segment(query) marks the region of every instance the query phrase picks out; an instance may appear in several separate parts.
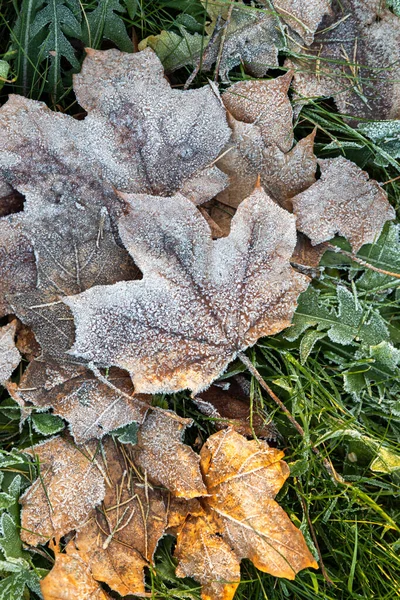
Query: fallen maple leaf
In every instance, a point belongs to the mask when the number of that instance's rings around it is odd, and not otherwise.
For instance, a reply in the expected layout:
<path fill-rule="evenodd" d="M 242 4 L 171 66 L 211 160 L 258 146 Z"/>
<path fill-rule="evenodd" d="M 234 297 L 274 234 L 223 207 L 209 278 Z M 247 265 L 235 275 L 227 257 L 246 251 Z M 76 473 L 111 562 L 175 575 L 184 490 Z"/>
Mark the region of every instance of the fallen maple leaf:
<path fill-rule="evenodd" d="M 167 526 L 167 511 L 162 491 L 151 486 L 145 478 L 141 478 L 134 463 L 133 451 L 126 447 L 118 448 L 112 440 L 108 439 L 104 447 L 104 460 L 107 476 L 105 477 L 106 493 L 101 506 L 85 526 L 80 528 L 76 537 L 70 544 L 89 567 L 94 579 L 103 582 L 123 596 L 134 593 L 143 594 L 145 590 L 144 583 L 144 567 L 153 563 L 153 557 L 158 541 L 162 537 Z"/>
<path fill-rule="evenodd" d="M 60 537 L 81 526 L 88 518 L 93 508 L 103 500 L 105 494 L 104 477 L 95 458 L 96 444 L 89 445 L 78 448 L 70 441 L 61 437 L 57 437 L 33 447 L 32 455 L 39 461 L 40 476 L 19 500 L 22 505 L 21 520 L 21 537 L 24 542 L 32 546 L 45 543 L 53 537 Z"/>
<path fill-rule="evenodd" d="M 176 496 L 189 499 L 204 495 L 206 491 L 199 468 L 199 456 L 189 447 L 181 442 L 185 428 L 192 424 L 191 419 L 184 419 L 171 412 L 161 411 L 156 411 L 149 414 L 144 422 L 139 428 L 137 444 L 135 448 L 135 462 L 148 476 L 152 484 L 164 486 Z"/>
<path fill-rule="evenodd" d="M 302 534 L 293 524 L 274 499 L 289 474 L 289 467 L 281 460 L 284 452 L 269 447 L 265 441 L 248 441 L 232 429 L 214 434 L 207 440 L 200 453 L 202 471 L 209 495 L 202 499 L 204 515 L 189 518 L 178 533 L 175 554 L 178 560 L 177 576 L 192 576 L 202 583 L 202 600 L 230 600 L 234 594 L 240 579 L 239 565 L 242 558 L 249 558 L 258 569 L 276 576 L 292 579 L 299 570 L 309 567 L 318 568 L 317 564 L 307 547 Z"/>
<path fill-rule="evenodd" d="M 220 169 L 229 176 L 229 186 L 216 197 L 218 201 L 235 209 L 251 192 L 259 177 L 263 186 L 269 195 L 286 209 L 292 210 L 291 198 L 314 183 L 317 163 L 313 150 L 315 133 L 311 134 L 293 146 L 293 112 L 287 93 L 292 77 L 290 72 L 280 77 L 266 81 L 245 81 L 234 84 L 223 94 L 222 99 L 229 112 L 228 119 L 232 132 L 229 149 L 217 163 Z M 226 230 L 227 222 L 216 221 Z"/>
<path fill-rule="evenodd" d="M 63 200 L 78 201 L 83 195 L 109 207 L 115 202 L 113 187 L 123 191 L 171 195 L 193 176 L 199 181 L 200 174 L 216 159 L 229 138 L 229 129 L 219 99 L 209 86 L 189 91 L 172 89 L 164 76 L 162 65 L 156 55 L 149 49 L 135 54 L 123 53 L 117 50 L 97 51 L 88 49 L 80 74 L 74 76 L 74 88 L 78 101 L 88 112 L 87 118 L 79 121 L 67 115 L 51 111 L 43 104 L 14 95 L 0 110 L 0 146 L 3 150 L 0 160 L 0 177 L 3 172 L 5 181 L 24 194 L 30 191 L 50 200 Z"/>
<path fill-rule="evenodd" d="M 321 171 L 321 178 L 309 188 L 292 199 L 294 212 L 297 218 L 297 228 L 309 237 L 313 246 L 333 238 L 336 233 L 347 238 L 351 244 L 353 251 L 357 252 L 363 244 L 372 243 L 377 239 L 386 221 L 395 219 L 395 212 L 389 203 L 385 192 L 376 181 L 370 180 L 368 174 L 362 170 L 350 161 L 342 157 L 318 161 Z"/>
<path fill-rule="evenodd" d="M 323 96 L 327 97 L 332 96 L 340 112 L 357 118 L 368 119 L 395 119 L 400 117 L 399 103 L 400 93 L 400 67 L 398 57 L 398 50 L 400 43 L 400 19 L 386 7 L 386 3 L 373 0 L 334 0 L 332 4 L 332 14 L 325 17 L 311 47 L 305 48 L 301 45 L 293 44 L 293 52 L 300 56 L 286 63 L 289 68 L 295 68 L 294 87 L 301 105 L 311 98 Z"/>
<path fill-rule="evenodd" d="M 87 565 L 74 550 L 75 549 L 68 543 L 65 553 L 60 553 L 56 544 L 51 547 L 55 553 L 55 563 L 51 571 L 41 582 L 41 589 L 44 600 L 111 600 L 111 597 L 102 589 L 100 585 L 93 577 Z"/>
<path fill-rule="evenodd" d="M 203 599 L 231 599 L 240 580 L 240 560 L 245 557 L 249 558 L 263 571 L 290 578 L 302 568 L 317 566 L 306 546 L 303 536 L 273 499 L 289 474 L 288 466 L 281 460 L 283 452 L 269 447 L 266 442 L 249 441 L 231 429 L 211 436 L 203 447 L 200 455 L 202 476 L 187 468 L 187 460 L 177 463 L 177 482 L 186 472 L 186 488 L 193 489 L 202 480 L 202 497 L 189 499 L 177 498 L 150 483 L 153 467 L 141 474 L 137 460 L 145 442 L 139 439 L 139 446 L 119 445 L 111 438 L 106 439 L 100 452 L 89 461 L 84 453 L 89 447 L 79 450 L 60 437 L 33 448 L 42 463 L 42 475 L 21 499 L 23 506 L 22 517 L 23 539 L 33 545 L 52 536 L 58 538 L 75 530 L 75 535 L 67 544 L 63 555 L 56 549 L 56 561 L 53 570 L 41 583 L 44 600 L 85 598 L 99 600 L 103 598 L 98 582 L 103 582 L 123 596 L 131 594 L 145 595 L 144 568 L 153 564 L 154 553 L 160 538 L 167 532 L 178 536 L 175 554 L 179 561 L 177 576 L 194 576 L 203 584 Z M 64 474 L 68 462 L 70 474 Z M 149 420 L 149 427 L 154 427 L 154 421 Z"/>
<path fill-rule="evenodd" d="M 76 341 L 70 354 L 104 366 L 115 365 L 130 371 L 137 393 L 170 392 L 188 388 L 196 392 L 207 387 L 243 349 L 254 344 L 262 336 L 277 333 L 290 324 L 298 295 L 308 286 L 308 279 L 293 270 L 288 263 L 296 243 L 295 218 L 279 207 L 259 188 L 241 204 L 232 222 L 230 237 L 212 241 L 208 225 L 192 203 L 178 195 L 170 199 L 143 195 L 125 196 L 127 204 L 126 215 L 119 221 L 120 236 L 144 274 L 143 281 L 117 283 L 113 286 L 100 286 L 64 300 L 73 311 L 76 328 Z"/>
<path fill-rule="evenodd" d="M 16 348 L 14 339 L 15 337 L 17 326 L 17 321 L 15 320 L 0 328 L 0 383 L 4 382 L 10 378 L 13 372 L 19 364 L 21 360 L 21 356 L 17 348 Z"/>
<path fill-rule="evenodd" d="M 133 422 L 141 423 L 144 419 L 148 408 L 144 399 L 128 398 L 133 392 L 132 382 L 128 374 L 114 369 L 109 373 L 108 380 L 115 388 L 110 387 L 101 381 L 88 369 L 81 365 L 71 364 L 65 362 L 60 364 L 53 361 L 33 360 L 25 371 L 16 391 L 20 398 L 26 403 L 32 404 L 43 409 L 52 408 L 54 414 L 58 415 L 67 420 L 72 434 L 76 443 L 81 444 L 95 438 L 101 438 L 108 433 L 113 430 Z"/>

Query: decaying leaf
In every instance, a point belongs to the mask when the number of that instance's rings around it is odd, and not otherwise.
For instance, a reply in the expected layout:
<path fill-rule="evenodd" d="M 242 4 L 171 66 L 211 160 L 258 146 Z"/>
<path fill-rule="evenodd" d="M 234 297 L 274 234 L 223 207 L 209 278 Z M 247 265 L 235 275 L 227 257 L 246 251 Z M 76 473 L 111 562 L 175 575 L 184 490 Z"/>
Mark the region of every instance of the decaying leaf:
<path fill-rule="evenodd" d="M 237 376 L 228 382 L 212 385 L 193 400 L 197 408 L 204 414 L 210 417 L 216 429 L 225 429 L 230 427 L 242 435 L 248 437 L 255 437 L 270 440 L 276 440 L 278 436 L 278 432 L 272 422 L 268 420 L 266 415 L 259 414 L 255 406 L 253 411 L 250 406 L 250 395 L 249 382 L 241 376 Z"/>
<path fill-rule="evenodd" d="M 248 558 L 261 570 L 276 576 L 292 579 L 299 570 L 309 567 L 317 568 L 317 564 L 308 549 L 301 533 L 293 524 L 274 499 L 289 474 L 289 468 L 282 460 L 283 452 L 269 447 L 265 441 L 248 441 L 233 430 L 225 430 L 211 436 L 201 450 L 201 467 L 209 495 L 202 500 L 204 515 L 189 518 L 178 533 L 175 555 L 178 559 L 177 573 L 181 576 L 192 576 L 202 583 L 202 600 L 230 600 L 233 596 L 239 580 L 239 566 L 242 558 Z"/>
<path fill-rule="evenodd" d="M 206 26 L 206 35 L 192 34 L 186 31 L 184 27 L 179 28 L 181 35 L 164 30 L 160 35 L 150 36 L 140 43 L 139 48 L 152 47 L 168 70 L 172 71 L 187 64 L 197 64 L 201 59 L 201 68 L 206 71 L 211 70 L 215 62 L 219 60 L 219 71 L 222 81 L 228 81 L 229 70 L 242 63 L 248 72 L 256 77 L 263 77 L 268 69 L 278 66 L 278 50 L 284 47 L 284 38 L 279 26 L 279 20 L 273 10 L 262 10 L 245 4 L 241 1 L 235 2 L 230 10 L 230 0 L 201 0 L 212 21 Z"/>
<path fill-rule="evenodd" d="M 132 451 L 126 448 L 119 448 L 109 439 L 105 444 L 106 492 L 102 505 L 84 527 L 80 529 L 75 539 L 70 543 L 89 567 L 94 579 L 104 582 L 114 590 L 123 596 L 135 593 L 144 594 L 144 567 L 152 563 L 154 553 L 159 539 L 163 536 L 167 523 L 167 513 L 162 493 L 148 484 L 146 480 L 140 477 L 134 465 Z"/>
<path fill-rule="evenodd" d="M 205 512 L 200 516 L 188 518 L 178 534 L 176 550 L 174 554 L 178 561 L 176 572 L 178 577 L 192 577 L 200 583 L 202 587 L 201 600 L 231 600 L 240 582 L 240 562 L 231 548 L 231 544 L 222 537 L 220 529 L 212 514 Z"/>
<path fill-rule="evenodd" d="M 151 49 L 134 54 L 122 53 L 114 49 L 105 52 L 89 50 L 80 74 L 74 77 L 74 88 L 80 105 L 89 112 L 84 120 L 78 121 L 67 115 L 52 112 L 42 104 L 13 95 L 0 111 L 0 144 L 4 151 L 0 159 L 0 171 L 8 183 L 21 192 L 42 192 L 43 197 L 65 199 L 73 194 L 78 202 L 83 188 L 91 187 L 91 197 L 98 197 L 104 205 L 107 197 L 115 201 L 112 187 L 128 192 L 143 192 L 169 195 L 177 191 L 185 181 L 198 174 L 214 161 L 228 140 L 229 132 L 220 101 L 208 85 L 200 89 L 187 91 L 172 89 L 164 77 L 162 65 Z M 55 165 L 50 170 L 49 163 Z"/>
<path fill-rule="evenodd" d="M 188 388 L 196 392 L 207 387 L 226 367 L 239 351 L 255 343 L 259 337 L 276 333 L 288 326 L 295 308 L 298 294 L 307 287 L 308 279 L 290 268 L 289 261 L 296 242 L 294 217 L 279 207 L 259 188 L 241 204 L 232 222 L 230 237 L 212 241 L 208 225 L 192 203 L 178 195 L 170 199 L 140 195 L 125 196 L 127 204 L 126 216 L 121 219 L 119 229 L 123 241 L 144 275 L 143 281 L 118 283 L 111 287 L 100 286 L 64 300 L 75 314 L 76 340 L 71 353 L 104 366 L 115 365 L 130 371 L 137 393 L 170 392 Z"/>
<path fill-rule="evenodd" d="M 199 468 L 199 456 L 189 447 L 181 442 L 185 428 L 193 422 L 189 419 L 184 419 L 170 412 L 155 411 L 149 414 L 144 423 L 139 427 L 137 445 L 135 449 L 135 462 L 148 476 L 151 482 L 165 487 L 172 492 L 175 496 L 189 499 L 204 495 L 206 491 Z"/>
<path fill-rule="evenodd" d="M 323 96 L 327 97 L 332 96 L 340 112 L 357 118 L 374 119 L 395 119 L 400 117 L 400 66 L 398 52 L 400 44 L 400 18 L 396 17 L 386 6 L 386 1 L 374 0 L 333 0 L 332 5 L 333 12 L 324 18 L 313 44 L 308 49 L 296 44 L 293 51 L 301 56 L 287 63 L 290 68 L 295 67 L 294 87 L 302 103 L 310 98 Z"/>
<path fill-rule="evenodd" d="M 274 0 L 273 4 L 275 9 L 290 28 L 298 34 L 307 45 L 311 45 L 314 39 L 314 35 L 322 19 L 326 15 L 331 15 L 331 0 L 313 0 L 311 3 L 304 0 Z"/>
<path fill-rule="evenodd" d="M 17 326 L 17 321 L 15 320 L 0 328 L 0 383 L 4 382 L 10 378 L 13 372 L 19 364 L 21 360 L 21 356 L 17 348 L 16 348 L 14 339 L 15 337 Z"/>
<path fill-rule="evenodd" d="M 25 323 L 31 326 L 45 355 L 63 361 L 68 358 L 65 353 L 74 340 L 74 329 L 72 316 L 60 299 L 64 296 L 77 293 L 95 285 L 107 284 L 135 276 L 137 270 L 126 251 L 118 246 L 115 240 L 109 215 L 105 207 L 98 204 L 95 197 L 80 198 L 79 202 L 65 191 L 65 197 L 57 199 L 45 200 L 35 194 L 27 193 L 27 206 L 24 214 L 23 231 L 27 233 L 34 246 L 37 266 L 38 284 L 36 288 L 10 297 L 10 302 L 15 313 Z"/>
<path fill-rule="evenodd" d="M 21 522 L 21 537 L 24 542 L 32 546 L 45 543 L 53 537 L 60 537 L 75 529 L 82 526 L 88 518 L 93 508 L 101 502 L 105 494 L 104 477 L 98 466 L 95 456 L 96 452 L 96 444 L 89 445 L 78 448 L 70 441 L 61 437 L 56 437 L 34 447 L 32 452 L 39 462 L 40 476 L 20 499 L 22 505 Z"/>
<path fill-rule="evenodd" d="M 395 219 L 395 212 L 389 203 L 386 194 L 376 181 L 370 180 L 368 174 L 362 170 L 350 161 L 342 157 L 318 161 L 321 169 L 321 178 L 309 188 L 292 199 L 294 211 L 297 218 L 297 228 L 309 237 L 313 245 L 319 244 L 333 238 L 336 233 L 347 238 L 356 253 L 365 244 L 374 242 L 378 237 L 386 221 Z"/>
<path fill-rule="evenodd" d="M 145 595 L 144 567 L 151 565 L 158 540 L 167 532 L 178 536 L 175 554 L 178 560 L 177 576 L 194 576 L 202 585 L 202 598 L 212 600 L 231 600 L 240 580 L 240 560 L 246 556 L 265 572 L 290 578 L 302 568 L 317 567 L 302 536 L 274 499 L 289 473 L 281 451 L 271 448 L 263 441 L 247 441 L 244 437 L 230 429 L 211 436 L 201 450 L 202 497 L 186 500 L 152 485 L 148 479 L 156 470 L 153 466 L 141 475 L 137 459 L 145 444 L 153 445 L 139 436 L 138 446 L 119 445 L 110 437 L 106 439 L 100 452 L 88 463 L 83 454 L 89 447 L 79 450 L 58 438 L 34 448 L 42 460 L 42 475 L 23 498 L 22 527 L 33 527 L 30 531 L 24 531 L 24 540 L 35 544 L 40 534 L 46 538 L 76 532 L 65 547 L 65 554 L 56 553 L 55 567 L 41 585 L 45 600 L 56 600 L 58 585 L 64 586 L 59 597 L 71 600 L 77 598 L 100 599 L 98 582 L 102 582 L 123 596 L 131 594 Z M 191 489 L 198 485 L 198 476 L 183 458 L 182 470 L 187 469 L 186 488 Z M 55 493 L 56 479 L 60 483 L 67 460 L 71 472 L 68 485 L 62 487 L 63 495 Z M 102 483 L 101 494 L 96 487 L 95 502 L 88 481 L 94 481 L 94 471 L 88 470 L 87 464 L 92 465 Z M 149 420 L 148 426 L 157 440 L 156 422 Z M 166 417 L 160 410 L 154 413 Z M 81 513 L 86 502 L 86 514 Z M 182 454 L 178 447 L 178 461 Z M 167 423 L 173 422 L 170 415 Z"/>
<path fill-rule="evenodd" d="M 18 219 L 9 218 L 5 217 L 0 219 L 0 317 L 13 312 L 9 302 L 9 297 L 16 293 L 22 293 L 31 289 L 36 285 L 36 268 L 33 247 L 31 243 L 24 234 Z"/>
<path fill-rule="evenodd" d="M 229 149 L 217 163 L 219 168 L 229 176 L 230 185 L 218 195 L 218 201 L 235 209 L 251 192 L 259 177 L 264 188 L 271 197 L 288 210 L 292 209 L 291 198 L 314 183 L 317 163 L 313 150 L 315 133 L 311 134 L 293 146 L 293 113 L 287 93 L 292 76 L 290 72 L 280 77 L 266 81 L 245 81 L 234 84 L 223 94 L 222 99 L 229 112 L 228 119 L 232 132 Z M 217 223 L 222 225 L 226 231 L 226 221 Z"/>
<path fill-rule="evenodd" d="M 55 551 L 55 564 L 49 574 L 41 581 L 40 586 L 44 600 L 111 600 L 111 597 L 102 589 L 100 585 L 93 577 L 84 561 L 75 552 L 69 543 L 66 548 L 66 553 L 60 553 L 55 545 L 53 548 Z"/>
<path fill-rule="evenodd" d="M 130 399 L 126 396 L 133 393 L 131 380 L 127 373 L 112 369 L 107 378 L 113 386 L 121 391 L 121 394 L 109 387 L 94 376 L 92 372 L 83 366 L 74 364 L 58 364 L 53 361 L 34 360 L 28 367 L 24 373 L 17 390 L 20 397 L 25 401 L 44 409 L 53 408 L 53 413 L 66 419 L 76 443 L 81 444 L 95 438 L 101 438 L 112 430 L 133 422 L 141 423 L 144 419 L 147 411 L 146 403 L 141 399 L 138 403 L 135 398 Z"/>

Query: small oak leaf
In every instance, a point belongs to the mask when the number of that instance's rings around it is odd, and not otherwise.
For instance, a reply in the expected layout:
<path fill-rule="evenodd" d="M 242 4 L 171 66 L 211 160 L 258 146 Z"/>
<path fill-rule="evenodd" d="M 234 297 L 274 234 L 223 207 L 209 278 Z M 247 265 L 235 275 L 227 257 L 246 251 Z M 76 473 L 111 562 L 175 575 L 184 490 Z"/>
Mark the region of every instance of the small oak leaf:
<path fill-rule="evenodd" d="M 141 195 L 124 196 L 127 202 L 126 215 L 121 219 L 119 229 L 123 241 L 144 275 L 142 281 L 118 283 L 113 286 L 99 286 L 65 300 L 75 316 L 76 340 L 70 353 L 105 366 L 115 365 L 128 370 L 131 374 L 137 393 L 172 392 L 187 388 L 197 392 L 207 387 L 242 350 L 254 344 L 261 336 L 274 334 L 289 326 L 299 293 L 307 287 L 309 279 L 290 268 L 289 260 L 296 243 L 295 220 L 268 197 L 261 188 L 241 204 L 232 222 L 230 237 L 212 241 L 208 224 L 192 203 L 178 195 L 170 199 Z"/>
<path fill-rule="evenodd" d="M 78 448 L 70 441 L 61 437 L 56 437 L 41 444 L 34 446 L 31 452 L 39 462 L 39 477 L 20 499 L 22 505 L 21 522 L 21 537 L 24 542 L 32 546 L 45 542 L 54 537 L 60 537 L 81 526 L 87 519 L 94 507 L 102 501 L 105 493 L 104 478 L 95 459 L 96 445 L 89 445 Z"/>
<path fill-rule="evenodd" d="M 369 175 L 352 162 L 342 157 L 317 161 L 321 169 L 321 178 L 309 188 L 292 199 L 294 212 L 297 218 L 297 228 L 309 237 L 313 246 L 332 239 L 336 233 L 348 239 L 355 253 L 365 244 L 372 243 L 378 238 L 386 221 L 395 219 L 395 212 L 388 202 L 387 195 L 377 182 L 369 179 Z"/>
<path fill-rule="evenodd" d="M 14 339 L 15 337 L 17 326 L 17 321 L 14 319 L 13 321 L 2 327 L 0 327 L 0 383 L 7 381 L 11 376 L 13 372 L 19 364 L 21 360 L 21 356 L 17 348 L 16 348 Z"/>
<path fill-rule="evenodd" d="M 151 413 L 147 416 L 145 422 L 139 427 L 137 444 L 135 448 L 135 462 L 148 476 L 150 481 L 156 485 L 164 486 L 176 496 L 189 499 L 202 496 L 207 492 L 202 479 L 199 466 L 199 456 L 189 447 L 181 442 L 185 428 L 192 424 L 192 420 L 179 417 L 172 412 L 159 410 Z"/>

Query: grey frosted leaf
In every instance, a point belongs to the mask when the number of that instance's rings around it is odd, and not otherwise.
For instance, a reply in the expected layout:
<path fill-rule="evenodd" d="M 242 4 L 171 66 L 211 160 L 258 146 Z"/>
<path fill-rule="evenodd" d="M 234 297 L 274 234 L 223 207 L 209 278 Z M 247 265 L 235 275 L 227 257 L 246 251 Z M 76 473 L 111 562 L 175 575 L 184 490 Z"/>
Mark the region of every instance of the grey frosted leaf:
<path fill-rule="evenodd" d="M 116 201 L 113 187 L 128 192 L 143 192 L 170 195 L 177 191 L 190 176 L 197 176 L 217 158 L 230 136 L 224 109 L 210 86 L 188 91 L 172 89 L 164 76 L 162 65 L 156 55 L 149 49 L 135 54 L 125 54 L 113 49 L 105 52 L 90 50 L 83 64 L 81 73 L 74 78 L 74 86 L 79 102 L 90 114 L 82 121 L 51 111 L 41 103 L 14 96 L 0 109 L 0 144 L 2 151 L 0 158 L 0 173 L 10 185 L 24 193 L 31 191 L 49 199 L 58 199 L 63 195 L 73 195 L 77 202 L 87 189 L 112 211 Z"/>
<path fill-rule="evenodd" d="M 37 264 L 38 283 L 36 288 L 17 295 L 11 296 L 9 300 L 16 315 L 26 324 L 32 328 L 44 354 L 63 360 L 68 358 L 65 353 L 74 340 L 74 329 L 72 316 L 60 299 L 64 296 L 77 293 L 98 284 L 105 284 L 133 277 L 137 270 L 126 251 L 117 245 L 112 230 L 111 222 L 106 207 L 99 204 L 95 195 L 91 196 L 88 190 L 82 190 L 78 201 L 74 195 L 69 195 L 67 187 L 58 199 L 48 200 L 28 192 L 23 222 L 25 232 L 33 243 Z"/>
<path fill-rule="evenodd" d="M 166 487 L 175 496 L 189 499 L 206 495 L 207 491 L 202 478 L 199 465 L 200 461 L 199 456 L 188 446 L 182 442 L 184 430 L 192 424 L 191 420 L 182 418 L 169 411 L 154 411 L 149 414 L 144 422 L 139 428 L 137 438 L 137 444 L 134 449 L 135 455 L 135 463 L 145 472 L 152 483 Z"/>
<path fill-rule="evenodd" d="M 314 35 L 322 19 L 326 15 L 331 15 L 331 0 L 313 0 L 311 3 L 306 0 L 274 0 L 273 5 L 277 12 L 291 29 L 297 33 L 304 41 L 308 45 L 312 44 L 314 39 Z"/>
<path fill-rule="evenodd" d="M 223 103 L 232 116 L 237 120 L 246 123 L 252 123 L 258 126 L 265 146 L 275 145 L 283 152 L 287 152 L 293 147 L 293 113 L 288 92 L 293 75 L 290 71 L 279 77 L 265 81 L 251 80 L 240 81 L 230 86 L 222 96 Z"/>
<path fill-rule="evenodd" d="M 3 316 L 13 312 L 8 299 L 10 295 L 17 293 L 23 293 L 33 288 L 36 284 L 36 267 L 34 254 L 32 245 L 24 234 L 18 218 L 13 217 L 0 218 L 0 315 Z"/>
<path fill-rule="evenodd" d="M 90 51 L 83 65 L 81 73 L 74 78 L 74 87 L 79 102 L 90 114 L 86 120 L 89 138 L 95 136 L 94 144 L 99 142 L 96 127 L 106 124 L 108 137 L 114 138 L 116 144 L 115 157 L 129 175 L 127 180 L 116 181 L 115 177 L 108 177 L 119 190 L 134 192 L 144 192 L 169 195 L 178 190 L 187 179 L 196 174 L 213 162 L 228 141 L 230 133 L 220 101 L 209 86 L 194 90 L 185 91 L 173 89 L 164 77 L 162 65 L 156 55 L 150 49 L 134 54 L 123 54 L 115 50 L 104 52 Z M 108 148 L 104 148 L 103 153 L 106 160 L 109 152 Z"/>
<path fill-rule="evenodd" d="M 309 188 L 292 198 L 294 213 L 297 218 L 297 228 L 309 237 L 312 244 L 316 245 L 329 240 L 337 234 L 347 237 L 355 253 L 365 244 L 374 242 L 379 236 L 386 221 L 395 219 L 395 211 L 390 205 L 385 192 L 376 181 L 370 180 L 368 174 L 347 159 L 340 157 L 338 158 L 318 161 L 321 169 L 321 178 Z"/>
<path fill-rule="evenodd" d="M 82 366 L 65 364 L 61 365 L 49 361 L 45 362 L 32 361 L 23 375 L 18 390 L 18 394 L 23 400 L 43 409 L 53 408 L 53 413 L 60 416 L 68 421 L 71 432 L 76 442 L 81 444 L 93 439 L 98 439 L 115 429 L 133 422 L 140 423 L 144 420 L 147 410 L 146 404 L 141 399 L 138 403 L 133 396 L 130 400 L 125 394 L 132 394 L 132 386 L 128 374 L 112 369 L 109 375 L 109 382 L 122 392 L 115 391 L 97 379 L 89 370 Z"/>
<path fill-rule="evenodd" d="M 72 530 L 81 527 L 89 517 L 92 509 L 104 499 L 105 491 L 103 469 L 99 468 L 99 459 L 95 459 L 96 451 L 96 444 L 77 447 L 71 441 L 58 436 L 34 447 L 31 452 L 40 465 L 40 476 L 19 500 L 22 505 L 21 522 L 21 537 L 24 542 L 35 547 L 39 543 L 44 543 L 53 537 L 65 535 Z"/>
<path fill-rule="evenodd" d="M 282 206 L 288 210 L 292 211 L 292 202 L 291 198 L 314 183 L 317 161 L 313 151 L 315 132 L 299 141 L 289 152 L 283 152 L 275 143 L 269 144 L 265 142 L 259 126 L 253 123 L 242 122 L 230 117 L 229 121 L 232 128 L 232 136 L 228 151 L 217 163 L 219 168 L 229 176 L 229 186 L 218 195 L 218 201 L 235 209 L 252 192 L 259 176 L 263 186 L 268 194 Z M 287 131 L 288 137 L 292 136 L 291 127 Z"/>
<path fill-rule="evenodd" d="M 295 308 L 298 294 L 307 287 L 308 279 L 292 270 L 289 263 L 296 241 L 295 218 L 282 209 L 267 196 L 261 188 L 257 190 L 240 206 L 233 220 L 230 237 L 213 241 L 206 221 L 192 203 L 178 195 L 170 199 L 140 195 L 125 196 L 127 210 L 119 225 L 122 240 L 144 274 L 143 281 L 117 283 L 113 286 L 99 286 L 63 301 L 73 310 L 77 339 L 70 353 L 102 365 L 115 365 L 130 371 L 137 393 L 171 392 L 187 388 L 196 392 L 207 387 L 227 366 L 240 351 L 252 345 L 262 336 L 277 333 L 289 325 Z"/>
<path fill-rule="evenodd" d="M 230 70 L 239 64 L 243 64 L 246 70 L 255 77 L 263 77 L 269 69 L 278 66 L 278 51 L 284 48 L 285 43 L 279 27 L 279 21 L 272 11 L 263 11 L 239 2 L 234 4 L 226 31 L 220 59 L 219 70 L 222 81 L 229 81 L 228 75 Z M 218 25 L 218 16 L 213 22 L 209 30 L 212 42 L 207 48 L 207 52 L 203 58 L 204 69 L 209 70 L 217 59 L 222 43 L 223 28 L 215 35 L 215 30 Z M 206 10 L 210 13 L 210 7 L 214 5 L 213 9 L 226 20 L 227 16 L 226 10 L 229 4 L 225 2 L 225 7 L 221 7 L 221 3 L 217 0 L 203 2 L 206 6 Z"/>
<path fill-rule="evenodd" d="M 334 0 L 331 15 L 325 15 L 311 47 L 305 48 L 299 44 L 294 44 L 292 50 L 298 56 L 287 63 L 288 68 L 295 67 L 294 88 L 301 103 L 307 103 L 307 99 L 332 96 L 340 112 L 358 119 L 395 119 L 400 117 L 400 66 L 398 54 L 400 43 L 400 20 L 383 3 L 376 0 Z"/>
<path fill-rule="evenodd" d="M 21 356 L 17 348 L 16 348 L 14 340 L 17 326 L 17 321 L 15 320 L 0 328 L 0 383 L 3 383 L 10 378 L 13 372 L 19 364 L 21 360 Z"/>
<path fill-rule="evenodd" d="M 150 47 L 155 51 L 164 65 L 167 71 L 172 71 L 188 64 L 200 65 L 203 71 L 210 71 L 217 60 L 221 48 L 219 62 L 219 73 L 222 81 L 229 81 L 229 71 L 236 66 L 242 64 L 247 72 L 256 77 L 263 77 L 269 69 L 278 66 L 278 51 L 284 48 L 285 42 L 277 15 L 271 10 L 263 10 L 247 5 L 240 1 L 234 4 L 228 21 L 228 14 L 230 3 L 219 0 L 201 0 L 211 19 L 211 23 L 205 27 L 205 35 L 191 34 L 184 27 L 180 27 L 180 34 L 168 31 L 163 31 L 158 35 L 148 37 L 139 44 L 140 49 Z"/>

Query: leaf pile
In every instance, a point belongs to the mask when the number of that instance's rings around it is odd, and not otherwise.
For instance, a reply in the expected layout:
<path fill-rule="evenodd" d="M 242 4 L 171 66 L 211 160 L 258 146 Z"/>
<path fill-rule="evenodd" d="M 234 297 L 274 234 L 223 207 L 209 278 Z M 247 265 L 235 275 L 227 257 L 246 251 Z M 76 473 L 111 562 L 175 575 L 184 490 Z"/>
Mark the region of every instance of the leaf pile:
<path fill-rule="evenodd" d="M 232 84 L 221 97 L 214 85 L 188 91 L 171 88 L 155 53 L 148 48 L 135 54 L 88 50 L 81 73 L 74 78 L 76 96 L 87 115 L 82 121 L 48 109 L 44 104 L 14 96 L 0 109 L 0 189 L 5 208 L 0 263 L 2 316 L 13 318 L 0 329 L 0 377 L 36 433 L 55 436 L 30 449 L 40 474 L 22 497 L 21 538 L 31 548 L 50 542 L 55 552 L 55 567 L 40 585 L 45 600 L 58 598 L 62 587 L 65 598 L 102 599 L 109 597 L 101 583 L 122 595 L 145 593 L 144 568 L 152 565 L 158 541 L 166 532 L 176 535 L 177 576 L 192 576 L 201 583 L 203 599 L 232 598 L 240 580 L 240 563 L 245 557 L 266 574 L 291 579 L 302 569 L 317 566 L 303 536 L 274 499 L 290 473 L 282 452 L 248 436 L 273 437 L 263 423 L 249 423 L 249 407 L 235 398 L 228 410 L 217 401 L 218 418 L 232 420 L 230 426 L 206 439 L 198 456 L 182 439 L 191 421 L 159 406 L 150 395 L 190 389 L 208 411 L 213 404 L 207 389 L 237 357 L 261 338 L 289 329 L 298 303 L 300 307 L 286 336 L 291 340 L 307 331 L 309 353 L 316 342 L 325 338 L 346 346 L 358 341 L 377 357 L 387 356 L 391 338 L 381 312 L 372 309 L 366 318 L 355 297 L 346 289 L 338 288 L 339 310 L 322 306 L 309 278 L 290 264 L 300 240 L 308 254 L 338 233 L 347 238 L 354 251 L 375 240 L 394 213 L 381 186 L 344 157 L 318 162 L 322 175 L 317 179 L 317 161 L 313 151 L 314 133 L 294 143 L 293 114 L 288 95 L 292 72 L 268 81 L 248 81 Z M 9 380 L 22 355 L 30 362 L 17 384 Z M 9 195 L 23 195 L 23 210 L 15 212 Z M 230 208 L 228 218 L 221 219 L 222 207 Z M 311 316 L 301 309 L 312 304 Z M 315 27 L 320 17 L 310 14 Z"/>

